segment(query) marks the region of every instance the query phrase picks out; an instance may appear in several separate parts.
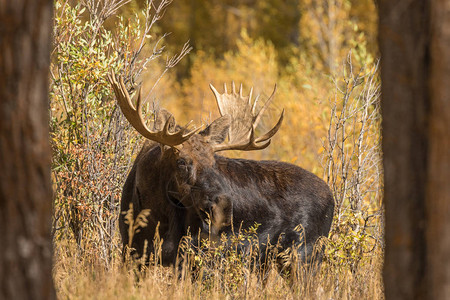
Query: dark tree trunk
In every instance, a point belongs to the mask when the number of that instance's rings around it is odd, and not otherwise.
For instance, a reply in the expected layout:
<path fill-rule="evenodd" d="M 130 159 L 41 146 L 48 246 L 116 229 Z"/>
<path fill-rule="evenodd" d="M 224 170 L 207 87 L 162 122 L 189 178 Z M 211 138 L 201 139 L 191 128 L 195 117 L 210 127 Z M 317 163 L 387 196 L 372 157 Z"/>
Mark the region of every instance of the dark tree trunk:
<path fill-rule="evenodd" d="M 52 11 L 52 0 L 27 1 L 23 0 L 1 0 L 0 5 L 0 273 L 0 299 L 51 299 L 55 297 L 52 279 L 52 253 L 50 232 L 52 197 L 50 177 L 50 156 L 48 121 L 48 76 L 51 39 Z"/>
<path fill-rule="evenodd" d="M 379 0 L 379 38 L 382 61 L 381 67 L 382 87 L 383 141 L 385 178 L 386 232 L 386 247 L 384 273 L 386 299 L 450 299 L 450 194 L 449 190 L 450 166 L 449 151 L 450 106 L 450 18 L 449 13 L 450 1 L 446 0 L 421 1 L 423 0 L 401 1 Z"/>
<path fill-rule="evenodd" d="M 450 299 L 450 0 L 433 0 L 431 7 L 431 54 L 430 91 L 429 140 L 427 175 L 427 245 L 428 249 L 427 253 L 428 285 L 430 289 L 429 299 Z"/>

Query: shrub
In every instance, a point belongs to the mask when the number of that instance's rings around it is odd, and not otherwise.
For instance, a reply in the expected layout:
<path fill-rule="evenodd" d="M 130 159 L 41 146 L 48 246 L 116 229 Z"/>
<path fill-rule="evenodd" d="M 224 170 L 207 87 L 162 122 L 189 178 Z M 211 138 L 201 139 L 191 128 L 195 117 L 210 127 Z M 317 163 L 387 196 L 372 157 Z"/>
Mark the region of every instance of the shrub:
<path fill-rule="evenodd" d="M 51 67 L 51 138 L 53 150 L 53 165 L 52 170 L 55 189 L 54 222 L 54 238 L 60 240 L 73 236 L 82 252 L 88 251 L 91 259 L 100 259 L 108 265 L 117 247 L 116 226 L 121 187 L 140 142 L 140 138 L 124 119 L 116 104 L 106 78 L 111 70 L 122 75 L 126 84 L 133 89 L 142 72 L 152 65 L 154 83 L 155 87 L 165 73 L 177 63 L 191 49 L 186 45 L 180 54 L 167 59 L 165 63 L 159 59 L 163 52 L 162 39 L 151 38 L 150 33 L 156 22 L 160 19 L 170 1 L 161 1 L 158 7 L 149 2 L 141 17 L 136 15 L 127 20 L 120 15 L 116 17 L 115 31 L 106 25 L 128 1 L 84 1 L 72 7 L 69 2 L 57 0 L 55 4 L 54 45 Z M 158 91 L 153 88 L 147 98 L 158 97 Z M 142 58 L 144 51 L 146 58 Z"/>

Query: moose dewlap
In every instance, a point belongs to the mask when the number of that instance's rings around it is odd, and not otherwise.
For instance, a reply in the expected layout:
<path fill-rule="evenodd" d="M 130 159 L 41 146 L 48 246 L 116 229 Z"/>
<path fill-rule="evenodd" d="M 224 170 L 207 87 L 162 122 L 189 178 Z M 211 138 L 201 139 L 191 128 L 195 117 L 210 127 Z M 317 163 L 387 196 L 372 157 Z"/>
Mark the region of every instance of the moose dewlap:
<path fill-rule="evenodd" d="M 312 256 L 314 244 L 319 237 L 328 235 L 333 217 L 334 203 L 333 197 L 326 183 L 313 174 L 295 165 L 277 161 L 260 161 L 226 158 L 215 153 L 224 150 L 257 150 L 266 148 L 282 124 L 284 110 L 275 126 L 260 137 L 255 136 L 255 129 L 273 98 L 276 88 L 261 109 L 257 109 L 257 99 L 252 100 L 252 89 L 248 96 L 242 96 L 242 84 L 237 92 L 233 82 L 231 92 L 220 93 L 211 85 L 221 116 L 203 130 L 189 128 L 189 124 L 183 127 L 177 125 L 172 114 L 163 109 L 157 112 L 150 130 L 142 118 L 142 104 L 140 92 L 134 105 L 122 79 L 111 73 L 109 79 L 122 112 L 134 128 L 148 140 L 140 151 L 124 185 L 119 223 L 124 248 L 129 245 L 138 256 L 142 256 L 145 249 L 147 255 L 154 252 L 152 241 L 157 230 L 163 242 L 161 252 L 163 265 L 175 264 L 180 239 L 189 232 L 194 233 L 202 232 L 217 236 L 223 233 L 233 235 L 233 229 L 250 227 L 257 223 L 261 224 L 257 230 L 261 254 L 265 253 L 266 244 L 280 244 L 283 249 L 296 245 L 303 261 Z M 148 212 L 148 225 L 130 234 L 126 213 L 130 207 L 132 203 L 134 220 L 143 211 Z"/>

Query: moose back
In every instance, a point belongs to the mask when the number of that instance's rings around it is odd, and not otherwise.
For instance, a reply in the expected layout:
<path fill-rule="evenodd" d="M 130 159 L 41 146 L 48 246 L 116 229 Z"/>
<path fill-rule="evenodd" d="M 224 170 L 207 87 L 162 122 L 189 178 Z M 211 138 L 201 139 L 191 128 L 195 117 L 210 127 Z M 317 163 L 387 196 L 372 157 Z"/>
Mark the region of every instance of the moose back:
<path fill-rule="evenodd" d="M 295 165 L 277 161 L 260 161 L 226 158 L 215 153 L 226 150 L 238 150 L 245 151 L 265 149 L 282 124 L 284 110 L 275 126 L 261 137 L 256 137 L 255 130 L 263 114 L 273 98 L 276 89 L 261 109 L 257 109 L 257 99 L 252 102 L 252 89 L 247 97 L 242 95 L 242 85 L 237 92 L 233 83 L 230 94 L 226 90 L 221 94 L 211 85 L 221 116 L 204 129 L 189 129 L 189 124 L 183 127 L 176 124 L 173 115 L 162 109 L 155 116 L 151 130 L 143 120 L 140 90 L 134 105 L 122 79 L 111 73 L 109 80 L 114 90 L 120 107 L 126 118 L 139 133 L 148 139 L 136 159 L 123 188 L 119 224 L 123 245 L 132 248 L 136 256 L 142 256 L 145 248 L 147 257 L 154 251 L 152 243 L 156 230 L 163 241 L 161 252 L 163 266 L 175 264 L 180 239 L 189 232 L 203 232 L 216 237 L 223 232 L 230 236 L 235 228 L 248 228 L 257 223 L 261 225 L 256 229 L 262 254 L 268 244 L 278 244 L 284 249 L 296 245 L 303 260 L 307 261 L 312 256 L 314 245 L 319 237 L 328 235 L 333 217 L 334 205 L 333 197 L 326 183 L 313 174 Z M 148 224 L 130 235 L 129 222 L 125 219 L 132 203 L 134 220 L 144 210 L 149 210 Z"/>

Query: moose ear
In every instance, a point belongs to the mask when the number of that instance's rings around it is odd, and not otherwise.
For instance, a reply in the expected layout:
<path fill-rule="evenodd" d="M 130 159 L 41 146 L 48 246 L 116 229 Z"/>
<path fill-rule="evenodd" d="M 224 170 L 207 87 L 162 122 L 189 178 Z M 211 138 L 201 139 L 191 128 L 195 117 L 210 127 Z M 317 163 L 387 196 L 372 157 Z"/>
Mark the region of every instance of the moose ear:
<path fill-rule="evenodd" d="M 168 111 L 164 109 L 160 109 L 160 110 L 155 112 L 154 119 L 154 129 L 157 130 L 162 130 L 167 121 L 168 123 L 169 121 L 169 131 L 173 131 L 175 129 L 176 125 L 175 121 L 172 114 Z"/>
<path fill-rule="evenodd" d="M 231 118 L 229 115 L 225 115 L 215 120 L 206 128 L 200 132 L 198 133 L 203 136 L 207 139 L 207 143 L 214 144 L 221 144 L 225 139 L 228 133 L 231 123 Z"/>

